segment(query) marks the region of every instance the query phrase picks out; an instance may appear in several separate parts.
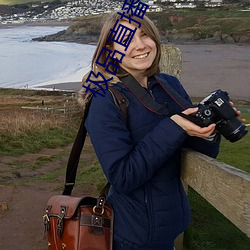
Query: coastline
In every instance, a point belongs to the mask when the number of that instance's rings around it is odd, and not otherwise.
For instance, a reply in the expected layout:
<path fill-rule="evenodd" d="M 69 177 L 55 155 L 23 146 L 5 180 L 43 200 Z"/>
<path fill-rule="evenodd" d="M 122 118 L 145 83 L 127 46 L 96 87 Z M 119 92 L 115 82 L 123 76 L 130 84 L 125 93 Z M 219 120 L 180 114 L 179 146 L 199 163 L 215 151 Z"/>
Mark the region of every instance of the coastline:
<path fill-rule="evenodd" d="M 181 44 L 174 44 L 174 46 L 178 47 L 182 52 L 181 82 L 188 93 L 192 97 L 205 97 L 214 90 L 221 89 L 228 92 L 230 97 L 235 100 L 241 100 L 250 102 L 250 83 L 249 79 L 250 59 L 250 46 L 245 46 L 222 44 L 204 44 L 200 45 L 194 44 L 185 45 Z M 48 89 L 53 90 L 53 88 L 63 90 L 78 91 L 81 87 L 81 78 L 78 82 L 61 82 L 40 86 L 36 86 L 36 88 Z"/>
<path fill-rule="evenodd" d="M 241 44 L 189 43 L 167 43 L 170 45 L 174 45 L 180 49 L 182 53 L 182 57 L 181 82 L 191 97 L 206 97 L 210 92 L 220 88 L 223 90 L 227 91 L 232 99 L 250 101 L 249 71 L 250 67 L 250 48 L 249 44 Z M 81 87 L 81 81 L 83 74 L 71 80 L 70 78 L 64 80 L 60 77 L 55 80 L 48 82 L 31 86 L 32 89 L 46 89 L 51 90 L 56 89 L 70 91 L 78 91 Z M 25 25 L 32 26 L 69 26 L 73 23 L 69 21 L 50 21 L 46 22 L 36 22 L 10 25 L 8 26 L 0 24 L 0 28 L 16 27 Z M 89 58 L 83 58 L 84 61 Z"/>
<path fill-rule="evenodd" d="M 62 21 L 52 20 L 47 21 L 49 20 L 43 22 L 41 21 L 24 22 L 22 23 L 8 23 L 6 24 L 0 23 L 0 29 L 10 28 L 14 27 L 27 26 L 46 26 L 50 27 L 57 26 L 68 26 L 68 27 L 76 23 L 78 21 L 68 21 L 64 20 Z"/>
<path fill-rule="evenodd" d="M 62 91 L 69 91 L 76 92 L 80 90 L 81 86 L 81 82 L 80 81 L 78 82 L 57 82 L 59 83 L 45 85 L 33 87 L 30 89 L 33 89 L 37 90 L 37 89 L 55 91 L 59 90 Z"/>

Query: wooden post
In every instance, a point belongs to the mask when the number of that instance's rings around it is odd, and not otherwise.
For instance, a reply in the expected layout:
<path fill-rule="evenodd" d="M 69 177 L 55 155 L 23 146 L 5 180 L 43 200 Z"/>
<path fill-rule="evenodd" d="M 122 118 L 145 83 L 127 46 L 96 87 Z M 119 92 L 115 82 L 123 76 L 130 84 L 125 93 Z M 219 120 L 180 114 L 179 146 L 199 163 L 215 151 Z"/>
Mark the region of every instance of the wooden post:
<path fill-rule="evenodd" d="M 160 66 L 160 72 L 161 72 L 176 76 L 178 78 L 180 78 L 181 74 L 182 55 L 180 49 L 175 46 L 169 45 L 162 45 L 161 48 L 161 58 L 159 68 Z M 182 250 L 183 248 L 183 243 L 184 233 L 183 233 L 179 235 L 175 241 L 175 249 L 178 250 Z M 186 191 L 188 187 L 186 186 Z"/>
<path fill-rule="evenodd" d="M 161 54 L 162 54 L 160 62 L 160 70 L 161 72 L 176 76 L 179 79 L 181 75 L 181 74 L 182 54 L 180 50 L 180 49 L 175 46 L 167 45 L 162 45 L 161 48 Z"/>

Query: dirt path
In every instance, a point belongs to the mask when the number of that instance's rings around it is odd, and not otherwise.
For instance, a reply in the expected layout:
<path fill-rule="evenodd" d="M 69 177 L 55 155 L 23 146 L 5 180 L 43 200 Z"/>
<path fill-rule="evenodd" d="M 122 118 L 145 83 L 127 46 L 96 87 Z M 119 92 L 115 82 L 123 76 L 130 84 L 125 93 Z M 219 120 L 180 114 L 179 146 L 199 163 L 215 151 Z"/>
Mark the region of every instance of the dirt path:
<path fill-rule="evenodd" d="M 41 177 L 52 171 L 65 167 L 71 147 L 71 145 L 67 147 L 54 149 L 46 149 L 37 154 L 28 154 L 21 157 L 2 157 L 0 160 L 0 221 L 0 250 L 43 250 L 47 249 L 47 242 L 44 236 L 43 222 L 42 217 L 44 213 L 44 208 L 49 197 L 55 194 L 61 194 L 64 182 L 64 170 L 52 181 L 42 181 L 38 178 L 38 182 L 36 177 Z M 53 160 L 33 169 L 29 167 L 33 164 L 36 166 L 39 159 L 50 159 L 54 157 L 57 158 Z M 82 190 L 74 190 L 74 194 L 84 195 L 87 191 Z M 8 207 L 6 210 L 6 203 Z M 88 157 L 87 155 L 83 157 Z"/>

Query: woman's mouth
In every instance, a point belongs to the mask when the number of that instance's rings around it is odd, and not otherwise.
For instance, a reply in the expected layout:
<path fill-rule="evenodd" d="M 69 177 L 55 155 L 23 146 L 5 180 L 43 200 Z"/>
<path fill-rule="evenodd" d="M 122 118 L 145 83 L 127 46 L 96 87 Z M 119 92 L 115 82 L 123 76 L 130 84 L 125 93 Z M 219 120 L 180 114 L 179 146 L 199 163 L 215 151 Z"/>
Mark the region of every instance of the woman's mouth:
<path fill-rule="evenodd" d="M 135 59 L 141 59 L 145 58 L 150 54 L 148 53 L 150 52 L 146 53 L 132 57 Z"/>

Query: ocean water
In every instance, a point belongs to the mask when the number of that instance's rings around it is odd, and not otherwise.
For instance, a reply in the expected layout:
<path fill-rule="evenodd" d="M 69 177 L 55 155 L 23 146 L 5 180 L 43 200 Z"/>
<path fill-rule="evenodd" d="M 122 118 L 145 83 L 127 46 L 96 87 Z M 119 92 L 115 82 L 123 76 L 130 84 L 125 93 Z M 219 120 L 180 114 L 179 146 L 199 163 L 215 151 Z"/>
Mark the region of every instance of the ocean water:
<path fill-rule="evenodd" d="M 68 27 L 26 26 L 20 26 L 9 28 L 0 28 L 0 87 L 25 88 L 39 87 L 45 85 L 54 85 L 58 83 L 81 82 L 82 76 L 89 70 L 93 53 L 96 47 L 92 45 L 83 45 L 74 43 L 58 42 L 35 42 L 31 41 L 32 38 L 55 33 Z M 237 44 L 210 44 L 204 45 L 191 44 L 189 45 L 175 45 L 181 49 L 182 54 L 181 81 L 190 96 L 204 97 L 212 91 L 219 89 L 227 91 L 232 98 L 250 101 L 250 84 L 249 80 L 250 58 L 250 46 Z"/>
<path fill-rule="evenodd" d="M 0 31 L 0 87 L 9 88 L 30 88 L 43 85 L 67 82 L 80 82 L 84 74 L 89 70 L 92 56 L 96 46 L 88 45 L 83 45 L 74 43 L 58 42 L 35 42 L 31 40 L 33 38 L 50 34 L 66 29 L 68 27 L 57 26 L 53 27 L 43 26 L 18 26 L 20 27 L 1 28 Z"/>

